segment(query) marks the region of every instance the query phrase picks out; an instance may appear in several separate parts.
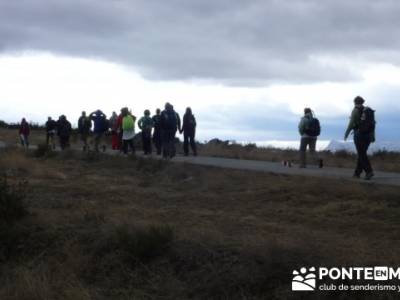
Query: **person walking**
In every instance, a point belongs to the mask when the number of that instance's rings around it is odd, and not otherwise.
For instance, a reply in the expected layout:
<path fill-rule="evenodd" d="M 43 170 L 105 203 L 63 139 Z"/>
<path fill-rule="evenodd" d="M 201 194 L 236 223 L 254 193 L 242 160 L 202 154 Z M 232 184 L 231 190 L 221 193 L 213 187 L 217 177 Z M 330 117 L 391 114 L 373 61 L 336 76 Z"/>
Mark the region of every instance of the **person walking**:
<path fill-rule="evenodd" d="M 92 126 L 90 118 L 87 117 L 85 111 L 83 111 L 81 116 L 78 120 L 78 131 L 80 135 L 81 139 L 81 140 L 83 143 L 83 151 L 85 151 L 89 150 L 88 139 L 90 132 Z"/>
<path fill-rule="evenodd" d="M 162 143 L 163 157 L 165 159 L 169 159 L 174 157 L 176 153 L 175 144 L 175 138 L 177 130 L 181 131 L 181 123 L 180 118 L 178 113 L 176 113 L 173 107 L 170 103 L 165 103 L 165 110 L 161 114 Z"/>
<path fill-rule="evenodd" d="M 156 114 L 152 117 L 154 129 L 153 134 L 153 142 L 156 148 L 157 155 L 161 155 L 162 145 L 162 139 L 161 120 L 161 111 L 159 108 L 156 110 Z"/>
<path fill-rule="evenodd" d="M 374 175 L 374 174 L 367 152 L 370 144 L 375 142 L 375 129 L 376 125 L 375 118 L 375 111 L 368 107 L 364 106 L 365 101 L 362 97 L 358 96 L 354 99 L 354 108 L 352 111 L 347 129 L 345 133 L 344 140 L 346 141 L 351 132 L 353 132 L 354 142 L 357 152 L 357 162 L 353 177 L 359 179 L 363 171 L 365 172 L 365 179 L 370 180 Z"/>
<path fill-rule="evenodd" d="M 71 123 L 68 121 L 65 115 L 61 115 L 57 123 L 57 133 L 59 137 L 61 150 L 64 150 L 70 146 L 70 137 L 72 129 Z"/>
<path fill-rule="evenodd" d="M 30 127 L 28 123 L 24 117 L 21 121 L 19 129 L 19 135 L 21 144 L 27 151 L 29 147 L 29 139 L 30 131 Z"/>
<path fill-rule="evenodd" d="M 57 122 L 50 117 L 48 117 L 48 119 L 45 125 L 46 129 L 46 144 L 49 148 L 50 145 L 52 149 L 54 149 L 56 148 L 55 143 L 55 136 L 57 128 Z M 50 144 L 51 142 L 51 146 Z"/>
<path fill-rule="evenodd" d="M 104 153 L 106 149 L 106 146 L 104 142 L 104 138 L 103 138 L 106 132 L 108 131 L 109 127 L 108 121 L 106 115 L 100 110 L 96 110 L 98 111 L 93 112 L 89 115 L 89 119 L 94 122 L 94 129 L 93 129 L 95 145 L 95 152 L 99 152 L 100 143 L 101 144 L 103 144 L 102 148 Z"/>
<path fill-rule="evenodd" d="M 298 128 L 301 136 L 300 149 L 299 151 L 300 155 L 300 163 L 299 168 L 307 168 L 306 153 L 308 147 L 310 152 L 313 158 L 318 164 L 321 169 L 323 165 L 323 161 L 319 159 L 316 152 L 316 146 L 318 137 L 321 131 L 320 124 L 319 120 L 315 116 L 310 108 L 304 108 L 304 115 L 301 119 Z"/>
<path fill-rule="evenodd" d="M 152 118 L 150 117 L 150 113 L 149 109 L 144 111 L 144 116 L 139 120 L 138 125 L 142 132 L 142 143 L 144 154 L 145 155 L 150 155 L 152 154 L 151 135 L 152 129 L 154 125 L 153 122 Z"/>
<path fill-rule="evenodd" d="M 118 116 L 115 111 L 114 111 L 109 121 L 111 130 L 112 140 L 112 150 L 120 150 L 120 141 L 118 129 L 119 129 L 118 122 Z"/>
<path fill-rule="evenodd" d="M 183 119 L 183 123 L 181 133 L 183 132 L 184 136 L 184 155 L 187 156 L 189 155 L 189 143 L 195 157 L 196 155 L 197 157 L 197 151 L 195 139 L 196 125 L 197 127 L 195 116 L 194 116 L 190 107 L 188 107 L 184 115 Z"/>
<path fill-rule="evenodd" d="M 128 109 L 129 108 L 123 108 L 122 111 L 122 134 L 123 148 L 123 152 L 126 156 L 128 153 L 129 148 L 131 149 L 133 154 L 135 154 L 134 138 L 135 136 L 135 125 L 136 117 L 131 114 Z"/>

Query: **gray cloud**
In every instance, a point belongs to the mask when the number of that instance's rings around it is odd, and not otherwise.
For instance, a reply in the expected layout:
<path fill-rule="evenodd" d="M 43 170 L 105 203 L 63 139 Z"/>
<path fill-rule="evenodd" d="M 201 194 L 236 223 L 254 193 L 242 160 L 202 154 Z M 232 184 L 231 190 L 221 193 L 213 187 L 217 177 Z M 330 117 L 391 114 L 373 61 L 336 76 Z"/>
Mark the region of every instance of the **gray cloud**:
<path fill-rule="evenodd" d="M 359 0 L 332 0 L 328 1 L 310 0 L 284 1 L 273 0 L 235 1 L 221 0 L 187 1 L 183 0 L 157 1 L 136 0 L 132 1 L 117 0 L 113 1 L 73 0 L 66 1 L 38 0 L 12 1 L 0 0 L 0 49 L 3 53 L 30 50 L 47 51 L 67 55 L 105 59 L 133 67 L 148 79 L 171 80 L 201 79 L 220 81 L 227 84 L 239 84 L 243 85 L 263 84 L 273 81 L 310 82 L 317 81 L 344 81 L 358 79 L 358 74 L 340 65 L 324 65 L 312 58 L 320 56 L 329 57 L 338 56 L 361 61 L 370 60 L 400 63 L 398 30 L 400 23 L 400 5 L 394 0 L 369 1 Z"/>

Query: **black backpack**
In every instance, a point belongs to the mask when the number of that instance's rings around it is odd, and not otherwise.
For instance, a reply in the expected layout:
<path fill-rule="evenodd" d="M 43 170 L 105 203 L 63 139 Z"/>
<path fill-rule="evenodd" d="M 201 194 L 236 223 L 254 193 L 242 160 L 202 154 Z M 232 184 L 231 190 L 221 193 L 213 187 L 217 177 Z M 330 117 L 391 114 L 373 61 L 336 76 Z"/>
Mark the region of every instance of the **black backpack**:
<path fill-rule="evenodd" d="M 175 111 L 173 110 L 165 110 L 162 115 L 163 119 L 163 125 L 165 129 L 176 129 L 177 127 L 178 121 L 178 117 Z"/>
<path fill-rule="evenodd" d="M 375 111 L 369 107 L 365 107 L 361 109 L 360 110 L 360 119 L 358 129 L 360 133 L 367 134 L 374 132 L 376 126 L 375 115 Z"/>
<path fill-rule="evenodd" d="M 320 135 L 321 131 L 320 123 L 318 119 L 313 117 L 310 119 L 309 119 L 305 127 L 305 134 L 312 137 L 316 137 Z"/>

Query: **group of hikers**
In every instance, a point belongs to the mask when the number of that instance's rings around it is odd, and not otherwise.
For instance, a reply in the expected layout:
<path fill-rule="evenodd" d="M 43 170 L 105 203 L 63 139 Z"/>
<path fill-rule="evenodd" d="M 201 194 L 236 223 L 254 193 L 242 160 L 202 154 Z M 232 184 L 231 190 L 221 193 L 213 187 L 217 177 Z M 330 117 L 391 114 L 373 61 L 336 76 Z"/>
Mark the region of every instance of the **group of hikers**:
<path fill-rule="evenodd" d="M 161 155 L 166 159 L 174 157 L 176 154 L 175 142 L 177 132 L 184 135 L 184 140 L 183 147 L 185 156 L 189 156 L 189 145 L 192 150 L 193 155 L 197 156 L 197 149 L 195 139 L 196 129 L 197 123 L 190 107 L 187 108 L 183 118 L 183 122 L 171 103 L 166 103 L 163 111 L 157 109 L 155 115 L 151 116 L 150 111 L 146 109 L 143 116 L 138 120 L 137 124 L 141 132 L 141 138 L 143 150 L 145 155 L 152 155 L 152 143 L 154 143 L 157 155 Z M 120 114 L 113 112 L 109 119 L 101 110 L 97 110 L 88 115 L 84 111 L 78 121 L 78 132 L 83 145 L 83 151 L 90 150 L 89 139 L 93 134 L 94 146 L 94 152 L 106 151 L 106 141 L 105 136 L 111 134 L 111 144 L 112 150 L 116 150 L 126 155 L 130 152 L 134 154 L 136 150 L 134 140 L 136 133 L 136 123 L 137 119 L 127 107 L 121 109 Z M 70 138 L 72 131 L 71 123 L 67 119 L 64 114 L 56 121 L 49 117 L 45 125 L 46 129 L 46 144 L 54 149 L 56 148 L 55 137 L 58 136 L 61 149 L 64 150 L 70 146 Z M 30 132 L 29 125 L 24 118 L 22 119 L 19 132 L 22 145 L 29 148 L 29 136 Z"/>
<path fill-rule="evenodd" d="M 346 141 L 351 133 L 353 133 L 355 146 L 357 153 L 357 162 L 353 177 L 358 179 L 364 171 L 365 173 L 365 179 L 370 180 L 374 175 L 367 153 L 369 147 L 371 143 L 375 142 L 375 128 L 376 124 L 375 117 L 375 111 L 364 105 L 365 101 L 362 97 L 358 96 L 354 100 L 354 107 L 351 114 L 349 123 L 345 132 L 344 139 Z M 300 149 L 300 168 L 306 168 L 306 153 L 307 147 L 321 169 L 323 166 L 323 161 L 317 157 L 316 147 L 317 139 L 321 132 L 320 123 L 310 108 L 304 108 L 304 115 L 301 119 L 298 128 L 301 136 Z"/>
<path fill-rule="evenodd" d="M 166 103 L 163 111 L 157 108 L 155 116 L 150 117 L 150 110 L 145 110 L 143 116 L 139 119 L 138 124 L 141 134 L 143 150 L 145 155 L 152 154 L 152 141 L 155 146 L 157 155 L 161 155 L 165 158 L 172 158 L 176 155 L 175 141 L 177 131 L 184 135 L 184 152 L 185 156 L 189 155 L 189 144 L 196 157 L 197 153 L 195 140 L 196 120 L 191 109 L 187 108 L 183 118 L 183 125 L 178 114 L 170 103 Z M 124 107 L 118 116 L 114 111 L 109 119 L 100 109 L 87 116 L 84 111 L 78 121 L 78 129 L 83 145 L 84 152 L 89 149 L 88 139 L 92 132 L 94 136 L 94 150 L 99 152 L 101 147 L 105 152 L 106 146 L 104 136 L 110 132 L 112 136 L 112 150 L 118 150 L 127 155 L 129 150 L 135 154 L 135 147 L 134 143 L 136 118 L 129 109 Z M 371 108 L 364 106 L 365 100 L 358 95 L 354 100 L 354 106 L 344 138 L 346 140 L 352 131 L 354 136 L 354 142 L 358 155 L 357 162 L 353 177 L 358 179 L 365 171 L 365 179 L 370 180 L 374 175 L 367 153 L 369 147 L 375 140 L 375 119 L 374 112 Z M 301 136 L 300 149 L 300 168 L 306 168 L 306 150 L 310 152 L 321 169 L 324 161 L 318 158 L 316 150 L 317 139 L 321 132 L 320 123 L 310 108 L 304 108 L 304 115 L 301 119 L 298 128 Z M 55 134 L 59 137 L 61 149 L 69 148 L 69 141 L 72 129 L 70 123 L 63 114 L 58 121 L 53 121 L 50 116 L 46 124 L 47 144 L 55 148 Z M 23 118 L 20 128 L 21 143 L 25 146 L 29 147 L 29 124 Z"/>

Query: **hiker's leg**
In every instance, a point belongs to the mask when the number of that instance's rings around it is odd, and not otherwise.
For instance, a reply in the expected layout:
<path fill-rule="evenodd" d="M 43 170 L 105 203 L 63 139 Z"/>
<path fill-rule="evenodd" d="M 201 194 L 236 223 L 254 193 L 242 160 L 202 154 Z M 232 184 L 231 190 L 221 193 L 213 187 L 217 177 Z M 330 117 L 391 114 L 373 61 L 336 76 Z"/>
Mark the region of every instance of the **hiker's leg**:
<path fill-rule="evenodd" d="M 176 147 L 175 143 L 176 131 L 172 130 L 171 133 L 171 151 L 170 156 L 171 158 L 175 156 L 176 156 Z"/>
<path fill-rule="evenodd" d="M 129 141 L 129 145 L 132 151 L 132 154 L 135 154 L 135 152 L 134 139 L 130 139 Z"/>
<path fill-rule="evenodd" d="M 184 132 L 184 144 L 183 146 L 184 150 L 184 154 L 186 157 L 189 153 L 189 136 L 187 132 Z"/>
<path fill-rule="evenodd" d="M 312 157 L 312 158 L 316 165 L 318 165 L 319 161 L 318 155 L 316 149 L 317 138 L 310 138 L 309 142 L 309 146 L 310 154 Z"/>
<path fill-rule="evenodd" d="M 151 135 L 151 131 L 147 131 L 146 134 L 146 138 L 147 150 L 148 154 L 152 154 L 152 146 Z"/>
<path fill-rule="evenodd" d="M 162 140 L 161 131 L 159 130 L 157 130 L 154 134 L 156 137 L 155 145 L 157 150 L 157 154 L 160 155 L 161 155 L 162 145 Z"/>
<path fill-rule="evenodd" d="M 194 155 L 197 156 L 197 146 L 195 140 L 195 132 L 191 132 L 190 136 L 189 137 L 191 147 Z"/>
<path fill-rule="evenodd" d="M 122 149 L 124 154 L 127 154 L 128 152 L 128 141 L 126 140 L 121 141 L 123 142 Z"/>
<path fill-rule="evenodd" d="M 307 141 L 308 143 L 307 138 L 303 137 L 301 139 L 299 152 L 300 158 L 300 167 L 305 167 L 306 165 L 306 157 Z"/>
<path fill-rule="evenodd" d="M 363 145 L 358 133 L 354 133 L 354 143 L 356 148 L 357 154 L 357 160 L 356 167 L 354 173 L 354 175 L 358 176 L 362 173 L 363 169 L 363 164 L 362 160 L 364 149 Z"/>
<path fill-rule="evenodd" d="M 365 172 L 367 174 L 372 172 L 372 168 L 369 160 L 367 152 L 370 145 L 370 140 L 368 136 L 366 135 L 360 135 L 359 139 L 360 139 L 361 154 L 360 156 L 361 164 L 362 168 Z"/>

